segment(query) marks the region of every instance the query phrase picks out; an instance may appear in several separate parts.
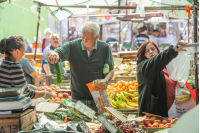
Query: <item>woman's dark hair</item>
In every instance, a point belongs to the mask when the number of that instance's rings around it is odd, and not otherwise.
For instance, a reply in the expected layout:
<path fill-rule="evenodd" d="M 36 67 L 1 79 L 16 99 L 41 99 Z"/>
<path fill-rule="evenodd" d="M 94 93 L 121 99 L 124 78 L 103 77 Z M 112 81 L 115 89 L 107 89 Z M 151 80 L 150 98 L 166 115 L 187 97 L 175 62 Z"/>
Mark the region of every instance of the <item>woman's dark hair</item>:
<path fill-rule="evenodd" d="M 137 54 L 137 58 L 140 59 L 147 59 L 145 55 L 146 47 L 149 43 L 154 45 L 156 48 L 159 54 L 160 52 L 160 51 L 158 47 L 153 41 L 147 41 L 149 40 L 146 41 L 142 44 L 138 50 Z"/>
<path fill-rule="evenodd" d="M 7 58 L 11 58 L 12 56 L 11 52 L 17 49 L 19 49 L 24 45 L 23 41 L 24 42 L 23 38 L 19 36 L 10 36 L 10 37 L 2 39 L 0 42 L 0 53 L 3 53 L 1 54 L 5 53 L 6 57 Z"/>

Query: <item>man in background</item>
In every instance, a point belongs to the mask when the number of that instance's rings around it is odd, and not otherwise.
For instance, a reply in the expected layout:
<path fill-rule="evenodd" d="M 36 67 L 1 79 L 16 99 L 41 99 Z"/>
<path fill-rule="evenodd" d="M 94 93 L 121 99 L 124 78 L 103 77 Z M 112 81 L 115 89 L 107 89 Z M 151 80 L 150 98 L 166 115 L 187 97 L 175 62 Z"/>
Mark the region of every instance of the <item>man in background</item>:
<path fill-rule="evenodd" d="M 142 27 L 138 29 L 139 34 L 135 37 L 135 44 L 137 47 L 138 50 L 141 45 L 143 43 L 147 40 L 149 40 L 149 37 L 147 35 L 147 27 L 145 26 Z"/>
<path fill-rule="evenodd" d="M 154 43 L 158 45 L 157 42 L 157 36 L 158 38 L 160 33 L 156 28 L 154 31 L 153 29 L 153 34 L 151 35 L 149 40 L 154 42 Z"/>
<path fill-rule="evenodd" d="M 69 32 L 69 41 L 71 41 L 75 40 L 80 37 L 80 34 L 78 30 L 77 32 L 75 25 L 72 25 L 72 27 L 70 31 Z"/>
<path fill-rule="evenodd" d="M 52 32 L 50 28 L 46 28 L 44 31 L 45 36 L 42 40 L 42 53 L 43 51 L 49 44 L 49 43 L 51 36 Z"/>
<path fill-rule="evenodd" d="M 48 51 L 57 49 L 59 46 L 60 42 L 59 35 L 55 33 L 53 34 L 52 35 L 50 41 L 50 45 L 49 45 L 44 49 L 42 57 L 42 66 L 41 64 L 42 69 L 41 72 L 45 72 L 47 75 L 50 74 L 55 74 L 55 70 L 54 65 L 49 63 L 48 60 L 46 60 L 45 56 Z M 65 67 L 65 63 L 64 62 L 60 62 L 60 66 L 63 74 L 64 73 L 66 72 L 63 70 L 63 67 Z"/>

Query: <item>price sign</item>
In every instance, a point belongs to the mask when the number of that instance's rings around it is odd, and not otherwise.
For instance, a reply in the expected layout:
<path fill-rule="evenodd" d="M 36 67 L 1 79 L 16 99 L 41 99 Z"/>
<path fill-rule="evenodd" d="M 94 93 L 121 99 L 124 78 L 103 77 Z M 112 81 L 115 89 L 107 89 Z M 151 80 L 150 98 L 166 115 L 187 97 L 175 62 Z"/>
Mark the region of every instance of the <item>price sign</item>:
<path fill-rule="evenodd" d="M 99 115 L 97 119 L 108 129 L 111 133 L 116 133 L 117 130 L 116 129 L 103 115 Z"/>
<path fill-rule="evenodd" d="M 121 121 L 124 122 L 128 121 L 127 118 L 126 118 L 115 109 L 112 107 L 105 107 L 108 111 Z"/>
<path fill-rule="evenodd" d="M 74 108 L 83 114 L 92 119 L 93 119 L 94 116 L 96 112 L 87 106 L 83 103 L 79 101 L 75 104 Z"/>

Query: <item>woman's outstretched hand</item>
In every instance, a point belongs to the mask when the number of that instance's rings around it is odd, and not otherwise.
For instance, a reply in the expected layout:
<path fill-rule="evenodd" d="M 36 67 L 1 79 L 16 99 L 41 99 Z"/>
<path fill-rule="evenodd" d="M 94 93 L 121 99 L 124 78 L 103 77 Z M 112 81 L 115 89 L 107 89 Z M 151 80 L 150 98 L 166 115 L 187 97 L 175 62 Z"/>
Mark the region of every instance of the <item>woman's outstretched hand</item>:
<path fill-rule="evenodd" d="M 181 51 L 187 51 L 181 47 L 188 45 L 187 44 L 189 43 L 183 41 L 179 41 L 174 47 L 174 49 L 176 52 Z M 179 45 L 179 46 L 178 47 L 178 45 Z"/>

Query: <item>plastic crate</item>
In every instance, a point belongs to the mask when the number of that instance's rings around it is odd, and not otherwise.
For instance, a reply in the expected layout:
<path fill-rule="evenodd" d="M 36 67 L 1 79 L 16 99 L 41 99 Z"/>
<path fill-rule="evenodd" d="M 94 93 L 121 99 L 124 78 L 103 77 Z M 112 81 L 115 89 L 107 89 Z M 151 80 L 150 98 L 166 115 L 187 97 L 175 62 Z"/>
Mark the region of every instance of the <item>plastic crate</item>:
<path fill-rule="evenodd" d="M 136 76 L 132 76 L 130 77 L 115 77 L 115 82 L 118 83 L 116 82 L 123 80 L 121 81 L 125 81 L 128 82 L 137 80 Z"/>
<path fill-rule="evenodd" d="M 52 84 L 56 84 L 56 78 L 58 78 L 54 75 L 47 75 L 46 78 L 46 85 L 49 86 Z M 66 74 L 68 75 L 63 75 L 61 76 L 63 80 L 69 80 L 70 81 L 70 74 Z M 67 83 L 62 83 L 59 85 L 64 86 L 70 86 L 70 82 Z"/>

